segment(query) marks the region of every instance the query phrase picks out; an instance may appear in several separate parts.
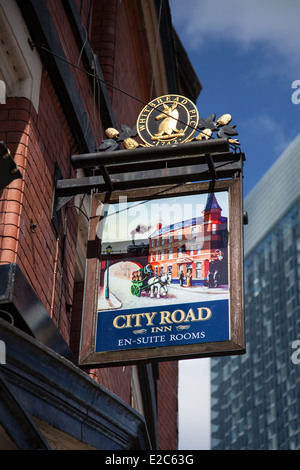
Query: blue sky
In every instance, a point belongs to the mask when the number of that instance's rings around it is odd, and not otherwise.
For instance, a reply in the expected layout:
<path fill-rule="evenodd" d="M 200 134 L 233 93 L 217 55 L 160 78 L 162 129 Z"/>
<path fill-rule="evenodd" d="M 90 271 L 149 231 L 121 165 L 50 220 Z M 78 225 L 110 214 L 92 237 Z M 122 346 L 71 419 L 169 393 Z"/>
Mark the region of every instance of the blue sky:
<path fill-rule="evenodd" d="M 300 11 L 300 0 L 213 0 L 169 0 L 173 23 L 203 87 L 196 104 L 201 117 L 205 118 L 214 113 L 218 116 L 227 113 L 232 114 L 232 124 L 236 125 L 242 150 L 246 157 L 244 172 L 244 196 L 248 194 L 300 131 L 300 104 L 296 104 L 300 97 L 300 29 L 299 25 Z M 200 359 L 180 362 L 179 419 L 179 436 L 181 449 L 209 449 L 210 419 L 209 409 L 210 403 L 209 360 Z"/>
<path fill-rule="evenodd" d="M 197 102 L 198 114 L 204 118 L 214 113 L 219 116 L 227 112 L 233 116 L 232 124 L 236 124 L 242 151 L 247 155 L 244 171 L 244 191 L 245 197 L 299 132 L 300 104 L 296 105 L 292 103 L 292 83 L 296 80 L 300 80 L 300 30 L 299 26 L 300 10 L 300 0 L 252 0 L 248 2 L 244 0 L 204 0 L 170 0 L 171 11 L 173 22 L 203 87 Z"/>

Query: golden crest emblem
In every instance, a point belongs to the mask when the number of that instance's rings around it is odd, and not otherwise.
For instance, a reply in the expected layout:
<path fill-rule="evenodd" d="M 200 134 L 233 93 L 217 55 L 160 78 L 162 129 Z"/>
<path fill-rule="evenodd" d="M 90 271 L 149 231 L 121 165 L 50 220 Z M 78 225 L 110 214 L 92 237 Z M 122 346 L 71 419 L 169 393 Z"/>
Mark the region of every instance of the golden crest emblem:
<path fill-rule="evenodd" d="M 187 98 L 179 95 L 169 94 L 157 98 L 153 100 L 146 106 L 142 110 L 137 120 L 137 131 L 139 136 L 147 146 L 161 146 L 186 142 L 192 140 L 197 128 L 199 118 L 198 111 L 194 103 Z"/>

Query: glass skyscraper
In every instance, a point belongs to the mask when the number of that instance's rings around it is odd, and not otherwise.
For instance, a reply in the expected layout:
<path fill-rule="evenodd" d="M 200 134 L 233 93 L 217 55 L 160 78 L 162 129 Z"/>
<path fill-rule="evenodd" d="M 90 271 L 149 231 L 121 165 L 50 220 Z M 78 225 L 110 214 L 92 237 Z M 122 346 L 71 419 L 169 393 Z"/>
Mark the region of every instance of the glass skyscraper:
<path fill-rule="evenodd" d="M 249 224 L 244 228 L 245 254 L 244 274 L 245 292 L 245 320 L 247 353 L 243 356 L 215 358 L 211 360 L 211 449 L 252 449 L 256 450 L 271 449 L 300 449 L 300 363 L 300 348 L 295 341 L 299 340 L 300 346 L 300 133 L 260 181 L 245 200 L 244 209 L 248 212 Z"/>

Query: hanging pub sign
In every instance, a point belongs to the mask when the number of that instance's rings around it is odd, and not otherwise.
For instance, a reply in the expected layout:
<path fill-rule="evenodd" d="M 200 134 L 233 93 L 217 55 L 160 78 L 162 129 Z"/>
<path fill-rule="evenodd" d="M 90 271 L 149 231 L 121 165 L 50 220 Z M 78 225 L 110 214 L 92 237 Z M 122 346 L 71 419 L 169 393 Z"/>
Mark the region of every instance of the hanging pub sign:
<path fill-rule="evenodd" d="M 169 360 L 231 354 L 245 353 L 243 316 L 242 183 L 240 177 L 229 179 L 155 187 L 147 187 L 101 193 L 91 197 L 91 207 L 79 362 L 82 367 L 99 367 L 109 365 L 132 364 L 140 361 Z M 185 97 L 169 95 L 155 100 L 143 109 L 137 121 L 137 131 L 145 147 L 163 146 L 169 142 L 180 144 L 193 139 L 198 123 L 198 111 Z"/>
<path fill-rule="evenodd" d="M 94 200 L 94 212 L 102 217 L 91 218 L 95 225 L 89 233 L 102 234 L 96 250 L 88 255 L 88 269 L 85 290 L 85 298 L 80 365 L 98 365 L 128 363 L 156 359 L 165 360 L 227 354 L 244 353 L 242 298 L 242 247 L 240 193 L 240 179 L 224 182 L 217 182 L 213 192 L 203 190 L 209 186 L 203 182 L 190 185 L 182 194 L 181 189 L 165 191 L 163 198 L 151 197 L 148 189 L 146 199 L 119 195 L 119 200 L 114 199 L 107 203 Z M 90 245 L 95 249 L 96 241 Z"/>

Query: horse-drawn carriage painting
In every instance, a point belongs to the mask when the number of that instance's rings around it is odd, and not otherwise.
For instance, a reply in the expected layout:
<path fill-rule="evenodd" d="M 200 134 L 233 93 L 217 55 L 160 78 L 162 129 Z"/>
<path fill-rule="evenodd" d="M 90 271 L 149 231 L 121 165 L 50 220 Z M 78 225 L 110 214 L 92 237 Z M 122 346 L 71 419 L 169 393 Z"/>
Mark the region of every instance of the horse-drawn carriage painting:
<path fill-rule="evenodd" d="M 161 297 L 161 295 L 166 296 L 168 293 L 168 286 L 171 282 L 171 276 L 168 272 L 159 276 L 155 275 L 150 264 L 145 267 L 146 268 L 141 268 L 137 271 L 133 271 L 132 277 L 131 294 L 140 297 L 142 292 L 149 293 L 150 291 L 150 297 L 152 298 L 156 295 L 157 299 Z"/>

